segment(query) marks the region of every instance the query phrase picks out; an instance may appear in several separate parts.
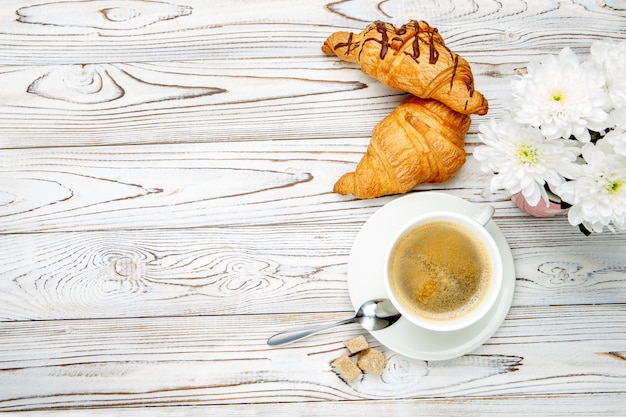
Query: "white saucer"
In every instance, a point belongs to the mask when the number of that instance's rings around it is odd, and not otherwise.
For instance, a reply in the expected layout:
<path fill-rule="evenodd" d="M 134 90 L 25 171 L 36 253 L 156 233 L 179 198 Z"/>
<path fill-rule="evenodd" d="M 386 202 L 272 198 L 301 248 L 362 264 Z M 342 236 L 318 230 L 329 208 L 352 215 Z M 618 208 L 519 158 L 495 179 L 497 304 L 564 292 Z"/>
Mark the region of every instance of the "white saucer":
<path fill-rule="evenodd" d="M 438 192 L 416 192 L 396 199 L 382 207 L 368 219 L 358 234 L 351 251 L 348 266 L 348 283 L 351 301 L 356 311 L 365 300 L 386 297 L 382 274 L 384 267 L 384 253 L 387 244 L 403 224 L 413 217 L 436 210 L 453 211 L 471 216 L 476 215 L 480 207 L 458 197 Z M 485 226 L 494 238 L 500 250 L 503 262 L 503 281 L 499 299 L 486 316 L 472 326 L 458 331 L 444 332 L 436 332 L 419 327 L 403 318 L 389 328 L 371 332 L 372 336 L 385 346 L 407 357 L 424 360 L 445 360 L 459 357 L 476 349 L 489 339 L 502 324 L 511 306 L 515 284 L 515 275 L 513 257 L 505 238 L 495 223 L 491 221 Z"/>

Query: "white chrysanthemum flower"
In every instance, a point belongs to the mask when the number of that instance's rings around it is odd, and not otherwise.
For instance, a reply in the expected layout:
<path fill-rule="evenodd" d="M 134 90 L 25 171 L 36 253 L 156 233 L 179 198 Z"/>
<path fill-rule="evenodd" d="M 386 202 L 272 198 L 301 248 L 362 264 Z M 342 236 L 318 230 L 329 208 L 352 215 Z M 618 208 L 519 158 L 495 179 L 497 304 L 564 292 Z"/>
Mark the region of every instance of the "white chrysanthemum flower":
<path fill-rule="evenodd" d="M 615 153 L 621 155 L 626 156 L 626 106 L 615 110 L 612 112 L 612 116 L 615 123 L 615 127 L 612 131 L 608 132 L 605 136 L 606 141 L 613 146 Z"/>
<path fill-rule="evenodd" d="M 582 150 L 582 155 L 587 163 L 581 167 L 581 176 L 558 187 L 556 191 L 563 200 L 572 205 L 568 213 L 569 222 L 573 225 L 583 225 L 587 230 L 600 233 L 606 226 L 613 231 L 613 227 L 626 232 L 626 157 L 613 153 L 609 144 L 602 139 L 594 145 L 590 143 L 585 145 Z"/>
<path fill-rule="evenodd" d="M 481 162 L 481 169 L 485 172 L 495 172 L 491 182 L 491 190 L 505 189 L 514 194 L 521 192 L 529 204 L 536 206 L 542 197 L 547 204 L 549 200 L 544 184 L 555 187 L 563 183 L 566 178 L 573 178 L 578 175 L 579 166 L 576 162 L 580 150 L 575 141 L 560 139 L 545 139 L 539 130 L 530 126 L 524 126 L 514 123 L 511 119 L 498 123 L 493 120 L 489 124 L 485 123 L 479 126 L 479 137 L 485 145 L 478 147 L 474 152 L 474 157 Z"/>
<path fill-rule="evenodd" d="M 606 134 L 604 138 L 611 144 L 614 148 L 615 153 L 626 157 L 626 130 L 622 129 L 616 129 Z M 624 168 L 626 171 L 626 166 Z"/>
<path fill-rule="evenodd" d="M 616 43 L 605 41 L 597 41 L 592 44 L 590 50 L 592 60 L 601 67 L 605 74 L 608 93 L 614 108 L 626 107 L 626 40 Z"/>
<path fill-rule="evenodd" d="M 615 110 L 612 114 L 612 117 L 615 127 L 619 129 L 626 130 L 626 106 L 625 106 Z M 626 74 L 625 72 L 625 76 L 626 78 Z"/>
<path fill-rule="evenodd" d="M 589 129 L 598 132 L 606 129 L 609 118 L 607 112 L 610 103 L 606 89 L 604 75 L 591 60 L 580 63 L 578 58 L 569 48 L 565 48 L 557 56 L 549 55 L 543 63 L 529 65 L 528 73 L 515 80 L 511 84 L 514 99 L 516 120 L 540 128 L 545 137 L 549 139 L 563 138 L 568 139 L 573 135 L 581 142 L 590 142 Z"/>

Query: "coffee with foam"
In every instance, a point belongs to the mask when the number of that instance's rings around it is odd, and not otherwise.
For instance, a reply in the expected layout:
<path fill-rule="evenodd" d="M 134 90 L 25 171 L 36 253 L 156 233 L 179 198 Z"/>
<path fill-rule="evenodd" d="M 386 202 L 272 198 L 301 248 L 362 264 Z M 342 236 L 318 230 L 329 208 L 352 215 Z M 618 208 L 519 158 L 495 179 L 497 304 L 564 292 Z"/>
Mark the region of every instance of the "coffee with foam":
<path fill-rule="evenodd" d="M 462 225 L 446 221 L 431 221 L 412 228 L 402 235 L 393 248 L 389 263 L 389 283 L 396 298 L 411 314 L 435 321 L 447 321 L 456 319 L 469 313 L 482 301 L 489 287 L 492 271 L 488 252 L 483 243 Z"/>

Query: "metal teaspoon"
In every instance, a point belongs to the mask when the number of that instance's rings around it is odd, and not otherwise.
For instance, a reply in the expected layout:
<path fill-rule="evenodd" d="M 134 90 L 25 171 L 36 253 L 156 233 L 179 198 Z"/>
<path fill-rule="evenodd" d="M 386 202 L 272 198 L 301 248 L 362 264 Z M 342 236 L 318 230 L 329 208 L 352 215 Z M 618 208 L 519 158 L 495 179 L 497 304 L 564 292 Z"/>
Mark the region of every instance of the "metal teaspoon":
<path fill-rule="evenodd" d="M 379 330 L 390 326 L 396 322 L 402 315 L 399 313 L 388 299 L 375 299 L 364 302 L 361 306 L 354 317 L 334 323 L 324 325 L 304 330 L 287 331 L 279 333 L 271 337 L 267 340 L 267 344 L 271 346 L 277 346 L 293 342 L 333 327 L 351 323 L 359 323 L 365 330 Z"/>

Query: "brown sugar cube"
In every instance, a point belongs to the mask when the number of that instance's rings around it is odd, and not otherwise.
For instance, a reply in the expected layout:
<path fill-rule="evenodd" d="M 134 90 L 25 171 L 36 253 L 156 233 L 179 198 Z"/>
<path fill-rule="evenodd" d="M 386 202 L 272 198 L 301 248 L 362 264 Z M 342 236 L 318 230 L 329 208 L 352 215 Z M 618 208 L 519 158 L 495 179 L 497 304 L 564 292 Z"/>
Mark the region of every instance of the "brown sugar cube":
<path fill-rule="evenodd" d="M 357 365 L 361 370 L 369 372 L 380 376 L 383 372 L 386 364 L 386 359 L 384 353 L 371 348 L 369 348 L 359 353 L 357 363 Z"/>
<path fill-rule="evenodd" d="M 368 342 L 362 334 L 356 338 L 344 341 L 344 344 L 351 354 L 354 354 L 360 352 L 369 348 Z"/>
<path fill-rule="evenodd" d="M 361 370 L 353 363 L 347 355 L 342 355 L 333 362 L 333 366 L 349 381 L 353 380 L 362 374 Z"/>

